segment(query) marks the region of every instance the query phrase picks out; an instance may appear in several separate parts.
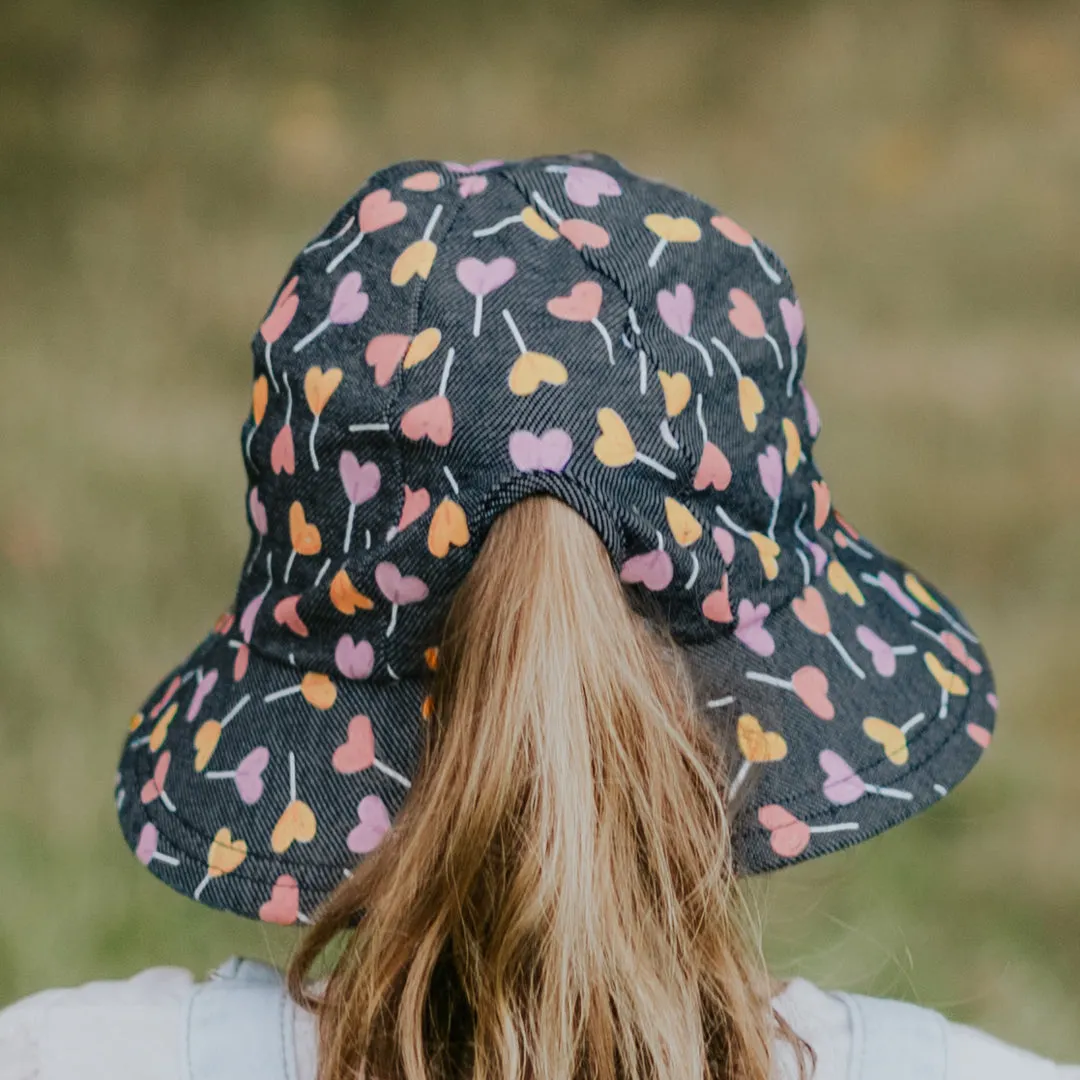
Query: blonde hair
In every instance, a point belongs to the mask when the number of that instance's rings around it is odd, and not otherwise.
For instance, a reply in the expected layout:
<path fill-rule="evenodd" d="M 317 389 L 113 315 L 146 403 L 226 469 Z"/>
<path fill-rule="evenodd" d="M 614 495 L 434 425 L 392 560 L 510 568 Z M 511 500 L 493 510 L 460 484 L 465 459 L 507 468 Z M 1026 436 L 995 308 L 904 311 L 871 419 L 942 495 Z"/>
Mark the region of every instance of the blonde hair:
<path fill-rule="evenodd" d="M 409 797 L 382 843 L 332 895 L 294 956 L 288 976 L 292 995 L 319 1015 L 320 1080 L 578 1080 L 768 1080 L 776 1037 L 797 1041 L 770 1005 L 770 981 L 735 888 L 723 791 L 724 753 L 700 720 L 691 676 L 673 641 L 632 610 L 605 548 L 592 528 L 563 502 L 541 495 L 517 503 L 497 519 L 451 607 L 438 660 L 426 750 Z M 324 990 L 312 990 L 313 968 L 328 948 L 337 956 Z"/>

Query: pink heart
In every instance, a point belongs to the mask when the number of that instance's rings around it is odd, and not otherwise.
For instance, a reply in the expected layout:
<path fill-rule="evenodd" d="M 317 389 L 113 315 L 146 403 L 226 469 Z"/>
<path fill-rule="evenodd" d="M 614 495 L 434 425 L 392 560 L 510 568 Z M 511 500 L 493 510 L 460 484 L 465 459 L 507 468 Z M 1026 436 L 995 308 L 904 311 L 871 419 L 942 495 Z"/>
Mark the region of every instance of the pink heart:
<path fill-rule="evenodd" d="M 359 854 L 368 853 L 377 847 L 390 827 L 390 820 L 388 812 L 382 800 L 376 795 L 372 794 L 361 799 L 358 808 L 359 824 L 350 831 L 346 843 L 349 850 Z"/>
<path fill-rule="evenodd" d="M 733 561 L 735 556 L 735 543 L 734 536 L 726 529 L 720 526 L 714 526 L 712 532 L 713 539 L 726 565 L 730 565 Z"/>
<path fill-rule="evenodd" d="M 864 625 L 858 625 L 855 634 L 856 638 L 871 655 L 876 672 L 884 677 L 891 677 L 897 671 L 897 662 L 895 654 L 891 646 L 869 627 Z"/>
<path fill-rule="evenodd" d="M 355 643 L 350 635 L 346 634 L 339 639 L 335 651 L 335 662 L 342 675 L 351 679 L 366 679 L 370 674 L 374 665 L 374 649 L 367 640 L 360 640 Z"/>
<path fill-rule="evenodd" d="M 705 598 L 702 604 L 702 613 L 711 621 L 722 623 L 730 623 L 734 617 L 731 610 L 729 594 L 729 576 L 725 573 L 722 578 L 721 587 L 710 592 Z"/>
<path fill-rule="evenodd" d="M 241 617 L 239 624 L 244 641 L 250 644 L 255 620 L 265 598 L 265 594 L 260 594 L 253 598 L 247 605 Z"/>
<path fill-rule="evenodd" d="M 295 470 L 295 453 L 291 427 L 287 425 L 280 429 L 272 444 L 271 451 L 271 464 L 274 474 L 286 473 L 292 475 Z"/>
<path fill-rule="evenodd" d="M 865 784 L 846 761 L 834 751 L 826 749 L 820 752 L 819 762 L 827 777 L 823 786 L 823 792 L 829 801 L 838 805 L 847 805 L 856 801 L 866 793 Z"/>
<path fill-rule="evenodd" d="M 973 722 L 966 725 L 966 732 L 970 738 L 978 744 L 984 750 L 988 748 L 992 739 L 992 735 L 991 731 Z"/>
<path fill-rule="evenodd" d="M 565 467 L 572 452 L 572 443 L 570 435 L 562 429 L 548 429 L 540 437 L 526 430 L 516 430 L 510 435 L 508 446 L 510 458 L 521 472 L 540 471 L 561 472 Z"/>
<path fill-rule="evenodd" d="M 248 645 L 244 644 L 238 644 L 235 650 L 235 656 L 233 666 L 233 680 L 237 683 L 243 679 L 247 671 L 250 658 L 250 650 Z"/>
<path fill-rule="evenodd" d="M 725 490 L 730 483 L 732 476 L 730 462 L 720 448 L 710 441 L 706 441 L 703 448 L 699 464 L 693 480 L 693 486 L 696 490 L 701 491 L 710 486 L 719 491 Z"/>
<path fill-rule="evenodd" d="M 395 371 L 407 352 L 411 338 L 406 334 L 380 334 L 370 340 L 365 351 L 366 364 L 374 368 L 376 385 L 383 387 L 389 383 Z"/>
<path fill-rule="evenodd" d="M 428 587 L 420 578 L 413 576 L 403 576 L 395 564 L 385 561 L 377 564 L 374 574 L 377 585 L 386 598 L 394 604 L 404 605 L 423 600 L 428 594 Z"/>
<path fill-rule="evenodd" d="M 579 251 L 586 246 L 597 249 L 605 248 L 610 242 L 610 236 L 606 229 L 594 223 L 575 218 L 563 220 L 558 227 L 560 234 L 570 242 Z"/>
<path fill-rule="evenodd" d="M 297 594 L 283 598 L 275 605 L 273 613 L 274 620 L 279 624 L 287 626 L 291 631 L 301 637 L 308 637 L 309 631 L 299 614 L 297 608 L 301 595 Z"/>
<path fill-rule="evenodd" d="M 795 858 L 807 849 L 811 836 L 810 827 L 792 815 L 780 805 L 770 804 L 759 808 L 758 819 L 761 825 L 770 831 L 770 845 L 777 854 L 787 858 Z"/>
<path fill-rule="evenodd" d="M 332 757 L 332 767 L 341 774 L 352 774 L 370 767 L 375 757 L 374 736 L 370 720 L 366 715 L 360 714 L 351 718 L 348 726 L 346 742 L 337 747 Z"/>
<path fill-rule="evenodd" d="M 268 748 L 260 745 L 244 757 L 237 767 L 233 779 L 241 800 L 248 805 L 252 805 L 260 799 L 264 790 L 263 772 L 269 763 L 270 755 Z"/>
<path fill-rule="evenodd" d="M 695 306 L 693 291 L 688 284 L 678 283 L 673 293 L 669 290 L 661 290 L 657 295 L 657 308 L 662 319 L 672 331 L 682 337 L 690 336 Z"/>
<path fill-rule="evenodd" d="M 810 436 L 814 438 L 819 434 L 821 426 L 820 414 L 814 401 L 805 385 L 801 385 L 807 419 L 807 425 Z"/>
<path fill-rule="evenodd" d="M 468 165 L 457 162 L 446 162 L 444 163 L 449 170 L 456 173 L 477 173 L 489 170 L 493 168 L 501 166 L 505 162 L 501 159 L 483 159 L 475 163 Z"/>
<path fill-rule="evenodd" d="M 259 917 L 261 921 L 282 925 L 292 925 L 297 921 L 299 914 L 299 887 L 296 879 L 287 874 L 281 874 L 276 880 L 271 890 L 270 899 L 259 907 Z"/>
<path fill-rule="evenodd" d="M 621 187 L 613 177 L 597 169 L 581 166 L 571 166 L 566 172 L 565 189 L 568 198 L 577 205 L 592 207 L 598 205 L 601 196 L 614 197 L 621 195 Z"/>
<path fill-rule="evenodd" d="M 790 342 L 793 347 L 797 345 L 801 338 L 804 330 L 804 316 L 799 300 L 792 301 L 785 297 L 779 300 L 779 309 Z"/>
<path fill-rule="evenodd" d="M 260 499 L 257 487 L 252 487 L 249 496 L 249 508 L 252 521 L 257 531 L 264 537 L 268 531 L 268 522 L 265 506 Z"/>
<path fill-rule="evenodd" d="M 360 505 L 374 496 L 379 490 L 381 479 L 380 470 L 375 462 L 369 461 L 360 466 L 356 455 L 347 450 L 342 452 L 339 462 L 339 472 L 349 501 L 354 505 Z"/>
<path fill-rule="evenodd" d="M 186 720 L 192 723 L 196 718 L 206 698 L 212 691 L 218 680 L 218 672 L 215 668 L 204 675 L 198 684 L 193 694 L 186 713 Z"/>
<path fill-rule="evenodd" d="M 467 175 L 460 180 L 458 186 L 459 195 L 464 198 L 479 194 L 486 190 L 488 182 L 485 176 Z"/>
<path fill-rule="evenodd" d="M 579 322 L 589 322 L 598 317 L 602 305 L 603 293 L 601 284 L 591 281 L 583 281 L 574 285 L 567 296 L 557 296 L 547 301 L 547 310 L 555 317 L 563 320 Z"/>
<path fill-rule="evenodd" d="M 363 317 L 369 307 L 369 295 L 362 290 L 362 278 L 360 272 L 352 271 L 343 276 L 337 286 L 332 301 L 329 316 L 330 321 L 337 325 L 345 325 L 355 323 Z"/>
<path fill-rule="evenodd" d="M 779 449 L 773 445 L 768 445 L 763 453 L 758 455 L 757 460 L 760 479 L 766 492 L 774 501 L 780 497 L 783 481 L 783 461 Z"/>
<path fill-rule="evenodd" d="M 776 651 L 774 638 L 764 625 L 764 620 L 770 613 L 769 605 L 762 603 L 756 605 L 748 599 L 741 599 L 738 606 L 738 623 L 734 632 L 736 637 L 747 647 L 760 656 L 769 657 Z"/>
<path fill-rule="evenodd" d="M 973 674 L 980 674 L 983 669 L 981 663 L 969 655 L 965 645 L 958 635 L 948 630 L 941 633 L 941 642 L 952 656 Z"/>
<path fill-rule="evenodd" d="M 444 396 L 438 395 L 413 406 L 404 413 L 400 422 L 401 433 L 408 438 L 417 441 L 426 436 L 436 445 L 447 446 L 452 436 L 453 424 L 452 409 L 449 400 Z"/>
<path fill-rule="evenodd" d="M 805 666 L 798 669 L 792 676 L 791 682 L 796 693 L 807 707 L 822 720 L 833 720 L 836 711 L 828 696 L 828 679 L 821 670 L 813 666 Z"/>
<path fill-rule="evenodd" d="M 728 314 L 729 320 L 736 330 L 748 338 L 763 338 L 766 333 L 765 322 L 757 305 L 750 295 L 743 290 L 734 287 L 729 293 L 729 297 L 732 307 Z"/>
<path fill-rule="evenodd" d="M 368 194 L 360 203 L 358 214 L 359 228 L 364 233 L 370 233 L 397 223 L 404 219 L 407 213 L 407 205 L 393 199 L 390 191 L 386 189 L 378 189 Z"/>
<path fill-rule="evenodd" d="M 176 675 L 171 680 L 163 695 L 155 705 L 150 710 L 149 715 L 151 719 L 156 719 L 158 715 L 162 712 L 176 692 L 182 684 L 182 676 Z"/>
<path fill-rule="evenodd" d="M 260 326 L 260 331 L 265 341 L 272 344 L 277 341 L 288 326 L 295 314 L 298 307 L 299 300 L 295 293 L 295 289 L 298 282 L 298 276 L 293 276 L 281 291 L 270 313 L 264 320 Z"/>
<path fill-rule="evenodd" d="M 149 865 L 156 854 L 159 835 L 157 828 L 150 822 L 146 822 L 141 829 L 135 852 L 137 858 L 145 865 Z"/>
<path fill-rule="evenodd" d="M 626 583 L 641 583 L 651 591 L 661 591 L 669 585 L 673 577 L 673 564 L 667 552 L 658 549 L 646 553 L 633 556 L 625 560 L 620 571 L 620 579 Z"/>
<path fill-rule="evenodd" d="M 456 275 L 460 283 L 474 296 L 481 297 L 486 295 L 510 280 L 516 272 L 516 265 L 513 259 L 504 256 L 497 258 L 486 264 L 479 259 L 472 257 L 463 259 L 457 264 Z"/>
<path fill-rule="evenodd" d="M 140 802 L 145 805 L 152 802 L 163 794 L 168 771 L 171 763 L 171 755 L 170 751 L 164 751 L 157 760 L 152 776 L 143 786 L 140 793 Z"/>
<path fill-rule="evenodd" d="M 430 495 L 424 487 L 414 491 L 406 484 L 404 488 L 405 495 L 401 514 L 396 528 L 396 532 L 401 532 L 410 524 L 426 512 L 430 505 Z"/>

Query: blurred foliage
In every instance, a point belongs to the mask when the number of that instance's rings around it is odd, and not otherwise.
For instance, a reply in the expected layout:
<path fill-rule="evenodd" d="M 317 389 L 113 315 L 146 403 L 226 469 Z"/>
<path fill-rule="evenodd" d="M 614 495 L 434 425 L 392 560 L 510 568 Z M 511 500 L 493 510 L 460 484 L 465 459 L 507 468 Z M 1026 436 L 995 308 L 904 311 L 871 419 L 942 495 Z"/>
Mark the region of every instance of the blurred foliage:
<path fill-rule="evenodd" d="M 111 776 L 130 710 L 229 602 L 246 543 L 239 427 L 249 403 L 249 339 L 293 254 L 376 166 L 402 157 L 473 159 L 594 148 L 703 195 L 783 253 L 809 315 L 810 384 L 826 421 L 817 454 L 846 517 L 947 587 L 986 640 L 1003 700 L 999 735 L 984 765 L 942 805 L 876 841 L 754 884 L 776 971 L 922 1002 L 1047 1054 L 1080 1059 L 1080 849 L 1070 829 L 1080 810 L 1076 647 L 1080 534 L 1080 314 L 1080 25 L 1073 2 L 740 3 L 589 0 L 391 4 L 102 0 L 8 0 L 0 27 L 0 375 L 0 1002 L 40 988 L 175 962 L 201 971 L 236 950 L 284 961 L 292 936 L 201 909 L 158 884 L 127 854 L 113 817 Z"/>

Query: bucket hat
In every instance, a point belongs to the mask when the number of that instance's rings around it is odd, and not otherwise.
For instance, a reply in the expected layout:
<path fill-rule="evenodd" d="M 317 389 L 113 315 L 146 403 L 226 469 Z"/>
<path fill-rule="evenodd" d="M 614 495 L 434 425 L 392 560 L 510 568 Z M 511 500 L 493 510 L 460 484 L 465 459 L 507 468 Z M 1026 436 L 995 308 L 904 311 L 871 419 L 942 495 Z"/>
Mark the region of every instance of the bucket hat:
<path fill-rule="evenodd" d="M 700 674 L 703 717 L 738 750 L 730 779 L 735 867 L 743 875 L 769 871 L 865 840 L 933 805 L 968 773 L 990 741 L 997 704 L 987 658 L 963 616 L 930 581 L 877 548 L 839 514 L 812 457 L 821 419 L 804 382 L 805 316 L 777 253 L 726 214 L 675 187 L 636 175 L 608 155 L 585 153 L 473 164 L 407 160 L 375 172 L 294 259 L 253 339 L 253 403 L 241 433 L 250 542 L 233 603 L 195 650 L 156 686 L 131 721 L 118 772 L 116 797 L 124 836 L 142 863 L 173 889 L 216 908 L 277 923 L 303 921 L 385 834 L 406 799 L 423 747 L 441 624 L 495 517 L 521 499 L 542 493 L 564 500 L 598 532 L 632 601 L 657 612 Z"/>

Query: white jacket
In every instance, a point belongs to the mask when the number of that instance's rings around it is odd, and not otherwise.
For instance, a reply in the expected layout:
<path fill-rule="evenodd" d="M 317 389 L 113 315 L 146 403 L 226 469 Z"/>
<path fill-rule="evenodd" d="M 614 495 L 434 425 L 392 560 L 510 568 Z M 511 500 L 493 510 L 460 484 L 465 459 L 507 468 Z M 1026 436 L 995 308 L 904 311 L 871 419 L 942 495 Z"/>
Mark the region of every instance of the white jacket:
<path fill-rule="evenodd" d="M 286 994 L 280 973 L 261 963 L 233 958 L 200 983 L 184 968 L 151 968 L 128 980 L 92 982 L 77 988 L 42 991 L 0 1011 L 0 1080 L 315 1080 L 316 1038 L 313 1017 L 294 1006 Z M 795 979 L 775 1000 L 776 1007 L 818 1054 L 817 1080 L 1080 1080 L 1080 1067 L 1059 1066 L 968 1027 L 946 1021 L 940 1014 L 902 1002 L 821 990 L 805 980 Z M 778 1057 L 776 1080 L 790 1080 L 794 1075 L 791 1054 L 784 1049 Z"/>

